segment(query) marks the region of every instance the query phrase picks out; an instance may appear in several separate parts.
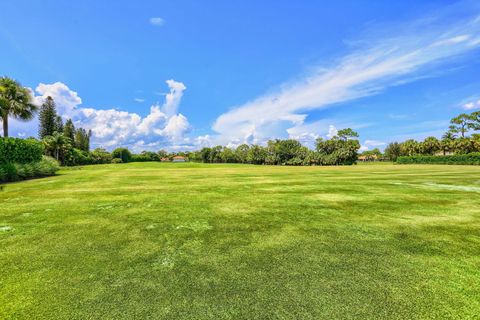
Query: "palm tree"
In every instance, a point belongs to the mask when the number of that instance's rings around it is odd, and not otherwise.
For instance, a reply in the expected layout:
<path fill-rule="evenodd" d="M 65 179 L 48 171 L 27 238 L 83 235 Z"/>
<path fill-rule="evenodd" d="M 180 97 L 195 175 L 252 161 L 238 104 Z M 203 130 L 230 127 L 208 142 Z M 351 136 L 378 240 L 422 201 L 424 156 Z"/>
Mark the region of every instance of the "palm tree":
<path fill-rule="evenodd" d="M 52 156 L 58 161 L 60 161 L 61 152 L 68 143 L 67 139 L 63 134 L 63 133 L 54 132 L 54 135 L 45 137 L 42 141 L 48 153 Z"/>
<path fill-rule="evenodd" d="M 11 117 L 25 121 L 32 119 L 38 107 L 33 104 L 30 92 L 16 81 L 7 77 L 0 77 L 0 118 L 3 122 L 3 129 L 4 137 L 8 137 L 8 118 Z"/>

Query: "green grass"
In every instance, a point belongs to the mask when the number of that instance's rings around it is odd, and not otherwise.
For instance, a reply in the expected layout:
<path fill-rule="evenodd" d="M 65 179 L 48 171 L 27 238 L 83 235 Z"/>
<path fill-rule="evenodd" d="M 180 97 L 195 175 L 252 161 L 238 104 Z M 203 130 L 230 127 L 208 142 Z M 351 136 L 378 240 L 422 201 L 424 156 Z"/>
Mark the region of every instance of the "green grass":
<path fill-rule="evenodd" d="M 134 163 L 126 165 L 100 165 L 62 170 L 59 176 L 5 185 L 0 194 L 0 319 L 355 319 L 476 318 L 480 313 L 480 166 L 394 165 L 389 164 L 343 167 L 276 167 L 272 166 Z"/>

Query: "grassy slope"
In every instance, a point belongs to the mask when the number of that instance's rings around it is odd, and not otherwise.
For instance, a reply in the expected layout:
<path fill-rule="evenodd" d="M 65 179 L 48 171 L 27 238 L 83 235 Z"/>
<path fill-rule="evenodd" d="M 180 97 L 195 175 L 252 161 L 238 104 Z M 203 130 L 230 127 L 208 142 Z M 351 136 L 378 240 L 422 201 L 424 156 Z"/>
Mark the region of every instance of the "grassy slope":
<path fill-rule="evenodd" d="M 92 166 L 62 171 L 60 176 L 6 185 L 0 196 L 0 318 L 111 319 L 153 318 L 182 319 L 217 319 L 420 318 L 474 318 L 480 311 L 480 167 L 375 165 L 348 167 L 287 167 L 223 165 L 137 163 L 125 165 Z"/>

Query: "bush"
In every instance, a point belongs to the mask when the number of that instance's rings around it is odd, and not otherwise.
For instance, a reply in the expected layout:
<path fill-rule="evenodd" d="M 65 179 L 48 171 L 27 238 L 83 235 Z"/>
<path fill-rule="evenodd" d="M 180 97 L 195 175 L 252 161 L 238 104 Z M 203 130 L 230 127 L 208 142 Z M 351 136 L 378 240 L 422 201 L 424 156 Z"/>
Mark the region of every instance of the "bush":
<path fill-rule="evenodd" d="M 58 162 L 54 159 L 49 157 L 44 156 L 40 161 L 36 162 L 22 164 L 18 164 L 8 163 L 0 164 L 0 182 L 8 182 L 22 180 L 39 177 L 50 176 L 55 174 L 59 170 L 59 166 Z"/>
<path fill-rule="evenodd" d="M 117 158 L 122 160 L 122 162 L 126 163 L 131 161 L 132 155 L 130 151 L 126 148 L 117 148 L 112 152 L 112 156 L 113 158 Z"/>
<path fill-rule="evenodd" d="M 66 153 L 64 164 L 68 166 L 85 165 L 91 164 L 94 163 L 90 153 L 76 148 L 72 148 Z"/>
<path fill-rule="evenodd" d="M 113 164 L 123 163 L 122 159 L 118 158 L 113 158 L 111 161 L 112 165 Z"/>
<path fill-rule="evenodd" d="M 101 148 L 98 148 L 89 153 L 93 164 L 102 164 L 111 163 L 112 159 L 112 155 L 107 151 L 106 150 Z"/>
<path fill-rule="evenodd" d="M 153 161 L 151 157 L 144 155 L 140 154 L 138 155 L 132 155 L 130 162 L 148 162 Z"/>
<path fill-rule="evenodd" d="M 470 165 L 480 165 L 480 153 L 470 153 L 468 154 L 451 155 L 441 156 L 404 156 L 398 157 L 396 163 L 401 164 L 433 164 Z"/>
<path fill-rule="evenodd" d="M 42 159 L 43 151 L 43 146 L 41 142 L 37 140 L 33 139 L 5 138 L 0 138 L 0 164 L 13 163 L 19 163 L 23 164 L 37 162 Z"/>
<path fill-rule="evenodd" d="M 4 163 L 0 164 L 0 182 L 16 181 L 18 178 L 17 171 L 15 165 L 12 163 Z"/>

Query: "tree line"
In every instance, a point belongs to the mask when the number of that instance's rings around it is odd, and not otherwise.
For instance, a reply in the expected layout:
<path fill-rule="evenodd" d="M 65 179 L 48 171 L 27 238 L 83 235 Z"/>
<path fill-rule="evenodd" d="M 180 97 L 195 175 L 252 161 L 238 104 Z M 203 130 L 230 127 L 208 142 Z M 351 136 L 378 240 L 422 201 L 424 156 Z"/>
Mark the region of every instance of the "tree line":
<path fill-rule="evenodd" d="M 268 141 L 266 146 L 242 144 L 235 148 L 229 148 L 224 146 L 206 147 L 198 151 L 189 153 L 189 160 L 207 163 L 242 163 L 257 164 L 280 165 L 349 165 L 355 163 L 357 159 L 357 151 L 361 145 L 357 139 L 358 133 L 349 128 L 338 131 L 338 134 L 329 139 L 317 138 L 314 151 L 302 145 L 299 141 L 292 139 L 277 139 Z"/>
<path fill-rule="evenodd" d="M 191 161 L 210 163 L 240 163 L 282 165 L 349 165 L 357 162 L 360 145 L 358 133 L 349 128 L 338 131 L 337 135 L 328 139 L 318 138 L 313 150 L 302 145 L 299 141 L 292 139 L 276 139 L 268 141 L 265 146 L 242 144 L 235 148 L 230 148 L 225 146 L 205 147 L 198 151 L 171 153 L 161 150 L 157 152 L 143 151 L 139 154 L 132 154 L 127 148 L 118 148 L 110 152 L 101 148 L 90 151 L 91 131 L 80 127 L 76 128 L 72 120 L 68 118 L 64 124 L 62 117 L 57 114 L 55 101 L 49 96 L 39 108 L 33 103 L 30 91 L 12 79 L 3 76 L 0 80 L 0 115 L 3 125 L 4 137 L 8 137 L 8 121 L 10 117 L 26 121 L 31 119 L 39 111 L 39 124 L 38 137 L 44 146 L 45 154 L 54 158 L 64 165 L 74 165 L 140 161 L 165 161 L 177 155 L 185 156 Z M 452 119 L 447 132 L 439 139 L 435 137 L 428 137 L 422 141 L 411 139 L 401 142 L 392 142 L 385 149 L 383 154 L 378 148 L 361 153 L 368 159 L 384 159 L 394 161 L 403 156 L 465 154 L 480 152 L 480 117 L 480 111 L 469 114 L 463 113 Z"/>
<path fill-rule="evenodd" d="M 422 141 L 411 139 L 401 142 L 392 142 L 384 149 L 384 157 L 392 161 L 396 161 L 400 156 L 418 156 L 422 155 L 426 156 L 441 155 L 461 155 L 480 152 L 480 110 L 469 114 L 463 113 L 451 119 L 450 124 L 447 131 L 442 135 L 441 139 L 432 136 L 426 138 Z"/>

